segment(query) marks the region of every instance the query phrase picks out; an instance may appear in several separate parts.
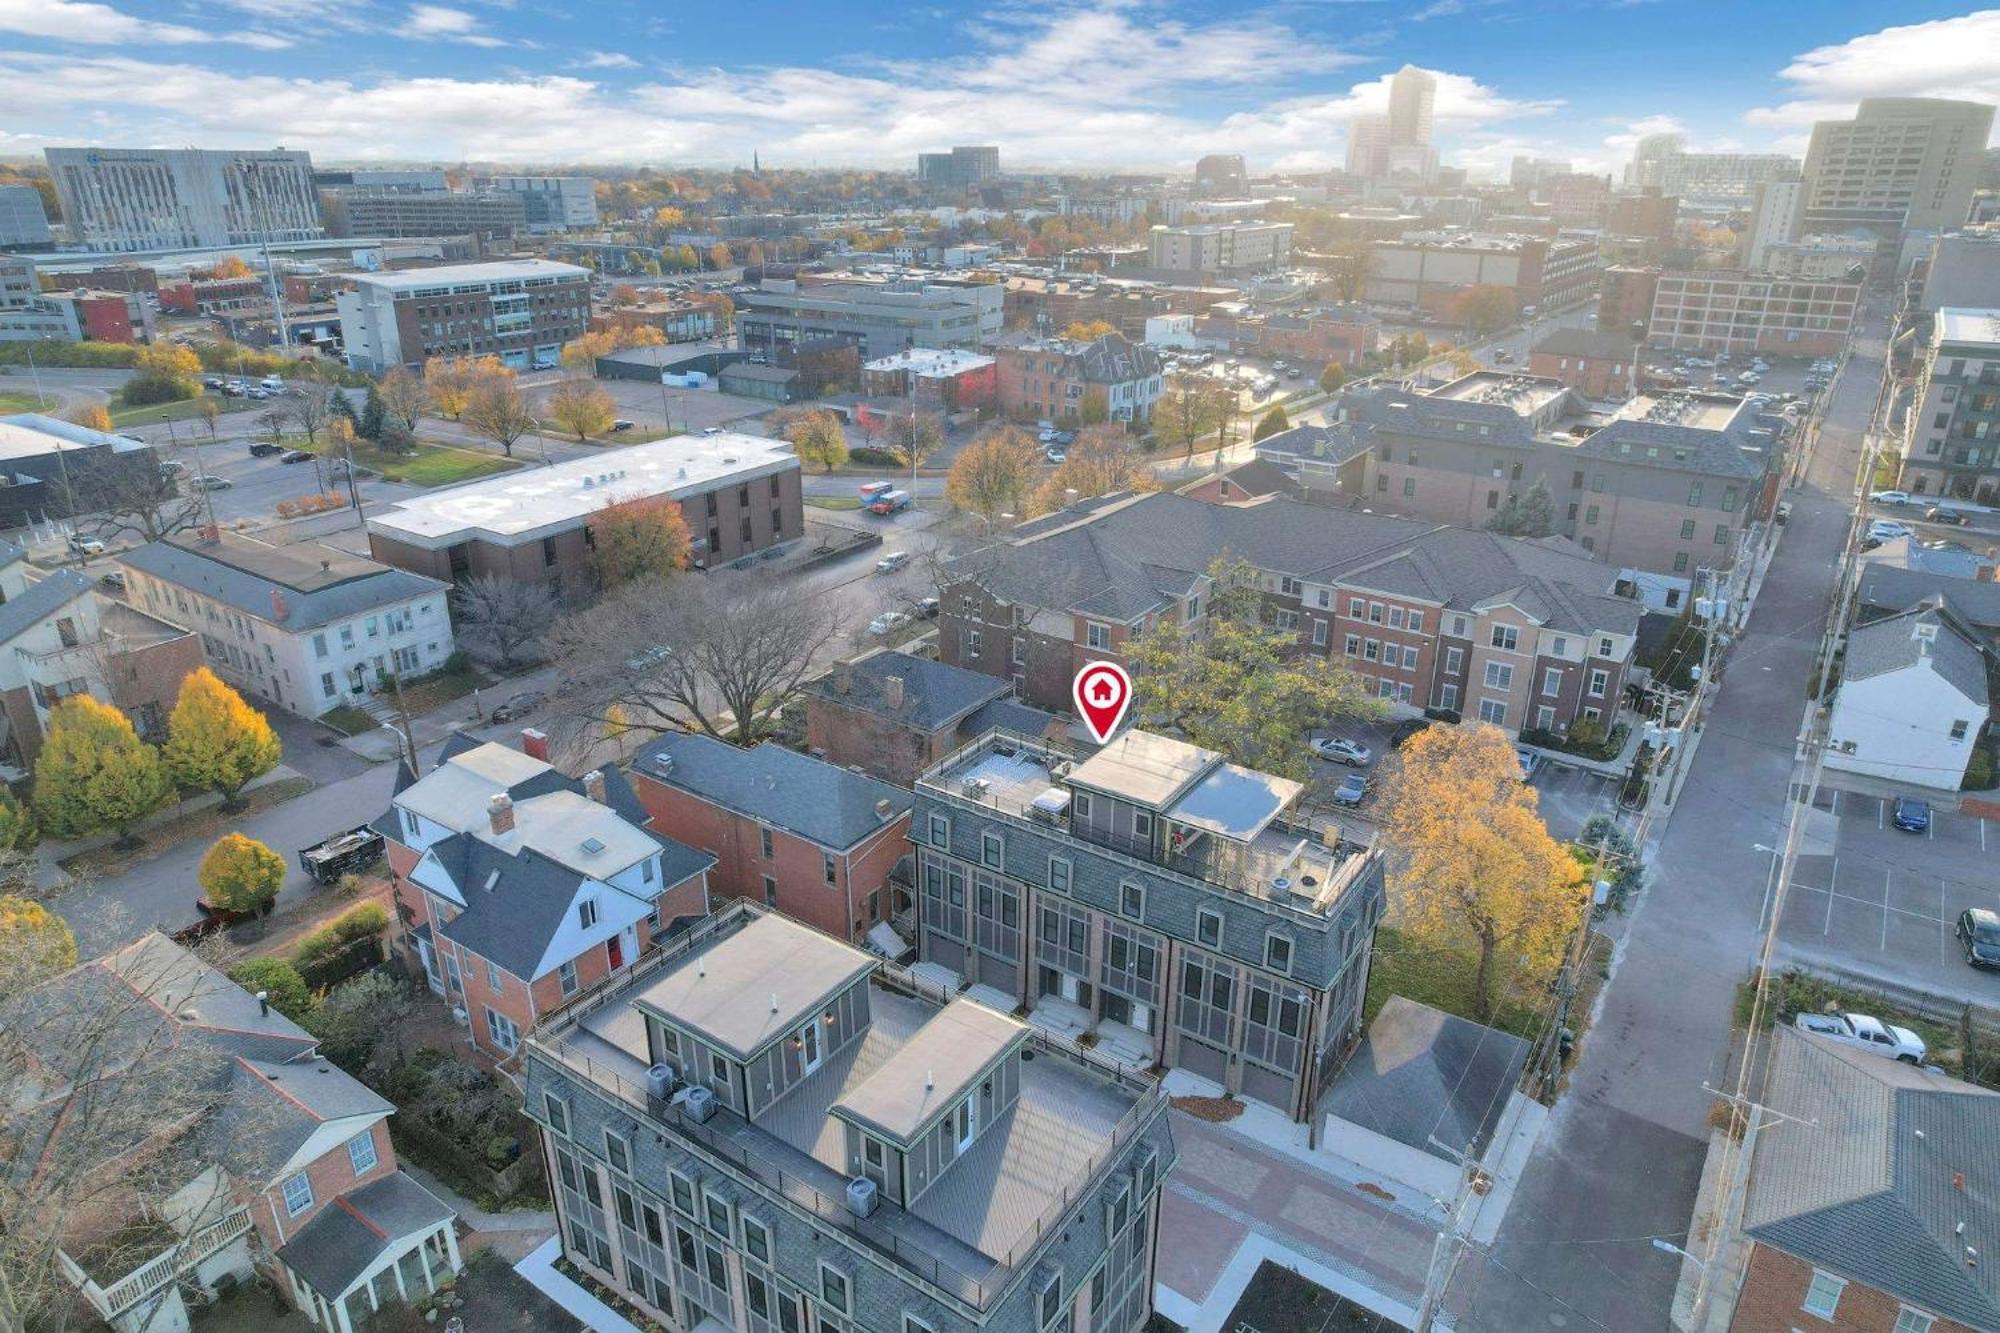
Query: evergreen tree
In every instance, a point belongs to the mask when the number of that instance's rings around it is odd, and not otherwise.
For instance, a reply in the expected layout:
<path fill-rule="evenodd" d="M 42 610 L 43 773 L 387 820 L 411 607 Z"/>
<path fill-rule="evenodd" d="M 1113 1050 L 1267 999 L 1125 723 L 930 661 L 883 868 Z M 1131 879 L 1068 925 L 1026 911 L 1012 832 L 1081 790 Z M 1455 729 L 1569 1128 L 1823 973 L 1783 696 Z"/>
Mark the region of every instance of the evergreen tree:
<path fill-rule="evenodd" d="M 371 385 L 368 390 L 357 428 L 358 435 L 371 441 L 380 441 L 387 422 L 387 413 L 377 386 Z"/>
<path fill-rule="evenodd" d="M 1282 404 L 1272 407 L 1259 421 L 1253 432 L 1253 443 L 1289 429 L 1290 422 Z"/>

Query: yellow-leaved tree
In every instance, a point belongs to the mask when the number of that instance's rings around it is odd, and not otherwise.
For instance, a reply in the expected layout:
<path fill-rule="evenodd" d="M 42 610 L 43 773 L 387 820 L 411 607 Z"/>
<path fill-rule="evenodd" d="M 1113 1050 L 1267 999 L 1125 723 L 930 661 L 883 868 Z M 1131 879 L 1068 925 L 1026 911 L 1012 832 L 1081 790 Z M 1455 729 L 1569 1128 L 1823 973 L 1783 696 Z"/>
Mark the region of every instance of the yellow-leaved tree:
<path fill-rule="evenodd" d="M 280 740 L 264 716 L 205 665 L 186 677 L 169 720 L 169 736 L 164 755 L 169 774 L 180 788 L 217 791 L 223 798 L 222 807 L 227 812 L 243 808 L 240 793 L 245 785 L 275 767 L 283 751 Z"/>
<path fill-rule="evenodd" d="M 1416 735 L 1399 751 L 1400 771 L 1387 790 L 1380 818 L 1392 851 L 1391 895 L 1397 922 L 1413 946 L 1435 955 L 1473 956 L 1473 1017 L 1485 1023 L 1498 1013 L 1505 988 L 1512 981 L 1545 978 L 1559 963 L 1571 932 L 1583 924 L 1589 892 L 1579 865 L 1549 833 L 1537 812 L 1537 793 L 1523 781 L 1513 744 L 1501 730 L 1488 724 L 1434 725 Z"/>
<path fill-rule="evenodd" d="M 41 904 L 16 895 L 0 895 L 0 1002 L 77 964 L 77 945 L 68 924 Z"/>
<path fill-rule="evenodd" d="M 818 464 L 825 473 L 848 462 L 849 452 L 843 426 L 834 413 L 821 409 L 800 414 L 785 427 L 783 433 L 802 462 Z"/>
<path fill-rule="evenodd" d="M 686 568 L 690 560 L 690 534 L 679 502 L 669 497 L 638 496 L 608 504 L 593 515 L 588 525 L 593 544 L 592 563 L 602 589 L 609 590 L 637 580 L 659 580 Z"/>
<path fill-rule="evenodd" d="M 41 827 L 58 838 L 76 838 L 99 832 L 116 832 L 120 846 L 137 845 L 130 828 L 173 797 L 173 788 L 158 751 L 140 740 L 123 712 L 84 693 L 65 698 L 51 713 L 45 742 L 36 759 L 32 803 Z"/>
<path fill-rule="evenodd" d="M 616 419 L 616 402 L 607 390 L 589 379 L 564 380 L 553 389 L 545 403 L 545 410 L 550 423 L 575 436 L 580 443 L 589 436 L 610 430 Z"/>
<path fill-rule="evenodd" d="M 215 906 L 234 912 L 261 912 L 274 901 L 287 870 L 283 857 L 261 842 L 238 833 L 230 833 L 217 840 L 204 856 L 197 869 L 197 882 Z"/>
<path fill-rule="evenodd" d="M 946 480 L 946 497 L 957 507 L 978 515 L 991 527 L 1008 515 L 1025 518 L 1043 460 L 1043 451 L 1018 428 L 1004 426 L 961 450 L 949 469 Z"/>

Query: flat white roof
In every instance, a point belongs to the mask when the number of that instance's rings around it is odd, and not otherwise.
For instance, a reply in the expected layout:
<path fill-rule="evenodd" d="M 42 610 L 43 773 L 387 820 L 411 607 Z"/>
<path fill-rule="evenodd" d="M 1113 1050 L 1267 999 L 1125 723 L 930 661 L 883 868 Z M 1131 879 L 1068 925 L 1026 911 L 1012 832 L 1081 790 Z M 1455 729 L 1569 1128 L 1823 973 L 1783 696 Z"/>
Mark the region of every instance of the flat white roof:
<path fill-rule="evenodd" d="M 713 436 L 681 436 L 617 449 L 544 467 L 504 474 L 411 498 L 368 518 L 370 531 L 432 549 L 481 535 L 505 542 L 540 536 L 573 523 L 611 503 L 641 497 L 669 496 L 679 500 L 726 484 L 799 468 L 797 456 L 783 442 L 727 431 Z"/>
<path fill-rule="evenodd" d="M 538 278 L 589 278 L 590 271 L 580 266 L 540 260 L 507 260 L 471 264 L 449 265 L 390 273 L 350 275 L 357 283 L 393 291 Z"/>
<path fill-rule="evenodd" d="M 928 349 L 912 348 L 867 363 L 865 369 L 876 371 L 909 370 L 921 377 L 949 377 L 996 364 L 994 358 L 970 351 L 955 349 Z"/>
<path fill-rule="evenodd" d="M 1936 341 L 1979 344 L 2000 344 L 2000 309 L 1944 308 L 1936 314 Z"/>
<path fill-rule="evenodd" d="M 109 445 L 114 452 L 127 452 L 144 446 L 137 442 L 35 413 L 26 413 L 0 417 L 0 459 L 20 459 Z"/>

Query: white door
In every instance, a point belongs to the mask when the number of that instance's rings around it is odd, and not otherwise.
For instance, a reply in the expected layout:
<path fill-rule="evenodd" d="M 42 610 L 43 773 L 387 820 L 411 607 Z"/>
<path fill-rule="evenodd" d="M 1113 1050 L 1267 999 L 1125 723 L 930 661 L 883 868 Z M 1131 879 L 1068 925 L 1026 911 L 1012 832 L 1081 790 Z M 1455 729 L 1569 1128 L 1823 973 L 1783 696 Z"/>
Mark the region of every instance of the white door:
<path fill-rule="evenodd" d="M 822 1062 L 823 1054 L 818 1022 L 810 1021 L 801 1028 L 799 1033 L 802 1049 L 802 1069 L 804 1073 L 810 1073 L 817 1069 Z"/>

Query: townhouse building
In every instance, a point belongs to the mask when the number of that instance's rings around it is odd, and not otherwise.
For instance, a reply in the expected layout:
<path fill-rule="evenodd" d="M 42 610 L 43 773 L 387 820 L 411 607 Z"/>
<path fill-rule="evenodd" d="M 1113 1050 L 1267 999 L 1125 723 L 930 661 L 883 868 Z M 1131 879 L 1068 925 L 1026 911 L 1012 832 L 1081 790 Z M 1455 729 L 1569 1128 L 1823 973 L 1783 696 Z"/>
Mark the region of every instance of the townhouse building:
<path fill-rule="evenodd" d="M 1229 764 L 1220 754 L 1163 736 L 1131 729 L 1085 760 L 1063 746 L 992 732 L 919 778 L 914 829 L 920 879 L 919 951 L 927 968 L 946 968 L 998 1007 L 1025 1007 L 1037 1027 L 1094 1040 L 1096 1048 L 1132 1065 L 1181 1067 L 1228 1092 L 1268 1104 L 1297 1121 L 1313 1120 L 1330 1076 L 1359 1034 L 1374 928 L 1384 906 L 1382 857 L 1315 825 L 1297 806 L 1303 784 Z"/>
<path fill-rule="evenodd" d="M 1530 349 L 1528 371 L 1535 376 L 1552 379 L 1590 399 L 1621 399 L 1637 391 L 1639 346 L 1627 336 L 1584 329 L 1565 328 L 1552 331 Z"/>
<path fill-rule="evenodd" d="M 651 819 L 620 771 L 599 767 L 574 780 L 547 763 L 545 739 L 529 732 L 530 752 L 454 734 L 431 772 L 420 776 L 404 765 L 389 809 L 373 823 L 386 841 L 404 960 L 449 1007 L 482 1057 L 499 1062 L 517 1055 L 523 1035 L 578 992 L 631 968 L 676 928 L 709 911 L 706 874 L 715 858 L 650 829 Z"/>
<path fill-rule="evenodd" d="M 747 899 L 781 912 L 835 938 L 855 943 L 887 940 L 871 933 L 908 909 L 909 872 L 895 873 L 908 855 L 909 791 L 768 741 L 750 751 L 696 734 L 667 734 L 648 744 L 634 757 L 630 777 L 639 802 L 659 827 L 671 828 L 715 859 L 709 882 L 713 897 Z"/>
<path fill-rule="evenodd" d="M 1149 421 L 1164 386 L 1163 364 L 1156 349 L 1115 334 L 1106 334 L 1089 343 L 1053 338 L 1020 337 L 996 346 L 998 404 L 1006 413 L 1068 423 L 1103 419 L 1139 424 Z"/>
<path fill-rule="evenodd" d="M 377 375 L 399 366 L 415 369 L 433 357 L 492 355 L 516 371 L 555 367 L 563 345 L 580 336 L 588 327 L 591 312 L 589 269 L 545 260 L 503 260 L 354 276 L 352 289 L 335 296 L 348 366 Z M 431 197 L 397 195 L 404 200 Z M 519 198 L 509 196 L 517 211 Z"/>
<path fill-rule="evenodd" d="M 897 786 L 908 787 L 926 769 L 989 730 L 1000 728 L 1025 736 L 1058 735 L 1064 725 L 1061 718 L 1015 699 L 1011 681 L 901 651 L 879 650 L 838 666 L 806 686 L 806 739 L 812 753 L 842 767 L 853 767 Z"/>
<path fill-rule="evenodd" d="M 357 704 L 403 680 L 441 670 L 454 650 L 446 583 L 313 543 L 278 546 L 209 526 L 175 535 L 120 553 L 117 561 L 127 580 L 128 603 L 150 615 L 196 631 L 204 661 L 233 686 L 309 719 L 339 705 Z"/>
<path fill-rule="evenodd" d="M 6 1084 L 10 1134 L 36 1161 L 74 1175 L 83 1204 L 58 1220 L 56 1266 L 103 1321 L 119 1333 L 189 1327 L 189 1309 L 259 1274 L 324 1333 L 354 1333 L 385 1308 L 439 1291 L 462 1267 L 452 1210 L 399 1168 L 387 1121 L 397 1108 L 319 1055 L 318 1039 L 169 938 L 151 933 L 8 1000 L 0 1021 L 9 1049 Z M 75 1087 L 87 1079 L 92 1095 L 79 1099 Z"/>
<path fill-rule="evenodd" d="M 867 1333 L 1137 1332 L 1151 1318 L 1160 1188 L 1176 1157 L 1163 1094 L 1155 1080 L 746 902 L 699 924 L 650 967 L 600 988 L 551 1019 L 526 1045 L 527 1113 L 540 1124 L 564 1254 L 667 1328 L 729 1327 L 763 1333 L 845 1330 Z"/>
<path fill-rule="evenodd" d="M 1944 308 L 1937 313 L 1904 434 L 1900 486 L 1912 493 L 1991 503 L 2000 495 L 2000 309 Z"/>
<path fill-rule="evenodd" d="M 1023 700 L 1067 712 L 1074 673 L 1090 660 L 1122 660 L 1129 640 L 1164 621 L 1199 626 L 1212 594 L 1209 566 L 1223 554 L 1254 566 L 1274 624 L 1297 631 L 1300 651 L 1344 660 L 1371 693 L 1403 712 L 1442 708 L 1516 732 L 1528 728 L 1565 734 L 1580 721 L 1612 721 L 1623 697 L 1643 608 L 1615 592 L 1619 574 L 1561 538 L 1523 539 L 1269 496 L 1243 504 L 1212 504 L 1179 494 L 1110 497 L 1018 527 L 1006 541 L 950 565 L 941 588 L 940 656 L 948 663 L 1012 679 Z"/>

